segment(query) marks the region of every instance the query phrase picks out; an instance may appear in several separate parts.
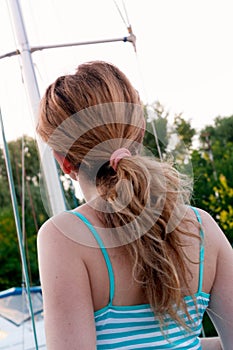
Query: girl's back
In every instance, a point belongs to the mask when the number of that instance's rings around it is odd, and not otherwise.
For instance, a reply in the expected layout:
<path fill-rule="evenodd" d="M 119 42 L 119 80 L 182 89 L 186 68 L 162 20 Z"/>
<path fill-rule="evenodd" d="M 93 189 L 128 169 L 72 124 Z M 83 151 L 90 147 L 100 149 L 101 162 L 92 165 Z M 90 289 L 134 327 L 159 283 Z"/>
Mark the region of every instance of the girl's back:
<path fill-rule="evenodd" d="M 135 305 L 148 302 L 145 298 L 141 285 L 135 282 L 132 275 L 132 262 L 124 246 L 107 249 L 114 273 L 115 283 L 115 294 L 113 304 L 118 305 Z M 109 300 L 109 277 L 107 267 L 102 253 L 100 249 L 96 249 L 91 247 L 83 246 L 83 252 L 85 255 L 85 260 L 89 273 L 92 287 L 92 291 L 95 311 L 106 306 Z M 203 286 L 202 290 L 206 293 L 210 293 L 211 288 L 215 277 L 218 252 L 219 247 L 218 240 L 218 228 L 216 225 L 215 231 L 209 232 L 209 229 L 205 230 L 204 238 L 205 260 L 204 267 Z M 199 275 L 200 241 L 193 237 L 182 236 L 181 239 L 184 246 L 184 252 L 190 260 L 187 259 L 188 270 L 190 270 L 189 283 L 190 291 L 185 291 L 185 286 L 183 286 L 184 296 L 190 293 L 194 294 L 198 291 Z M 77 209 L 77 212 L 81 213 L 91 222 L 98 232 L 98 227 L 102 227 L 102 223 L 95 214 L 95 211 L 85 205 Z M 202 218 L 203 224 L 206 228 L 210 226 L 209 222 L 210 218 L 207 213 L 199 209 Z M 82 227 L 83 235 L 88 234 L 89 229 L 83 222 L 78 222 Z M 198 234 L 199 228 L 190 222 L 190 231 Z M 197 221 L 195 214 L 191 208 L 187 213 L 192 219 Z"/>
<path fill-rule="evenodd" d="M 102 349 L 130 349 L 171 348 L 200 349 L 198 337 L 203 314 L 209 302 L 209 294 L 217 278 L 219 286 L 215 294 L 211 295 L 214 301 L 214 307 L 217 307 L 219 294 L 224 298 L 224 284 L 231 276 L 231 272 L 225 269 L 225 273 L 215 270 L 220 264 L 218 260 L 221 255 L 229 249 L 227 242 L 222 243 L 223 237 L 218 227 L 206 212 L 199 210 L 203 224 L 204 234 L 204 253 L 203 276 L 200 275 L 200 241 L 191 237 L 183 238 L 184 252 L 188 257 L 187 262 L 190 290 L 189 294 L 184 288 L 184 296 L 193 317 L 197 317 L 190 331 L 177 329 L 177 325 L 168 320 L 168 325 L 164 329 L 164 335 L 161 331 L 159 323 L 154 324 L 154 315 L 145 297 L 142 286 L 132 279 L 132 263 L 124 247 L 118 247 L 106 249 L 105 253 L 96 247 L 91 231 L 98 235 L 98 228 L 103 226 L 93 210 L 86 204 L 76 210 L 78 214 L 64 213 L 47 222 L 40 232 L 39 243 L 53 248 L 48 257 L 55 264 L 51 268 L 53 276 L 53 280 L 46 266 L 49 282 L 43 281 L 45 292 L 51 295 L 46 298 L 52 298 L 54 303 L 60 307 L 55 310 L 47 309 L 47 321 L 50 325 L 51 333 L 51 319 L 56 322 L 56 329 L 59 329 L 59 315 L 66 313 L 66 322 L 62 321 L 62 326 L 65 334 L 76 333 L 75 340 L 85 349 L 95 348 L 95 341 L 97 335 L 97 348 Z M 198 295 L 197 304 L 200 313 L 196 313 L 196 306 L 189 297 L 190 293 Z M 227 314 L 219 315 L 215 319 L 216 325 L 222 322 L 221 317 L 225 319 L 232 317 Z M 74 344 L 74 338 L 68 336 L 67 341 L 71 349 Z M 81 243 L 77 243 L 77 236 L 71 236 L 70 232 L 76 231 L 80 232 L 78 239 Z M 195 220 L 195 214 L 191 208 L 187 213 Z M 196 226 L 190 223 L 190 230 L 199 230 Z M 58 334 L 55 332 L 53 341 L 57 344 Z M 43 255 L 41 270 L 46 263 Z M 73 265 L 67 268 L 67 260 Z M 62 272 L 62 266 L 66 260 L 66 266 Z M 58 288 L 57 292 L 52 288 L 52 284 Z M 92 315 L 95 311 L 95 319 L 92 323 Z M 89 338 L 84 334 L 87 327 Z M 80 275 L 80 264 L 84 270 Z M 67 314 L 69 307 L 74 311 Z M 60 251 L 62 259 L 57 260 Z M 59 279 L 63 286 L 59 289 Z M 66 302 L 59 302 L 66 297 Z M 88 302 L 91 298 L 91 309 Z M 46 285 L 51 285 L 47 291 Z M 67 285 L 63 285 L 66 279 Z M 188 319 L 186 325 L 190 325 Z M 54 275 L 55 270 L 59 273 Z M 50 237 L 47 235 L 50 230 Z M 228 338 L 230 333 L 226 333 Z"/>

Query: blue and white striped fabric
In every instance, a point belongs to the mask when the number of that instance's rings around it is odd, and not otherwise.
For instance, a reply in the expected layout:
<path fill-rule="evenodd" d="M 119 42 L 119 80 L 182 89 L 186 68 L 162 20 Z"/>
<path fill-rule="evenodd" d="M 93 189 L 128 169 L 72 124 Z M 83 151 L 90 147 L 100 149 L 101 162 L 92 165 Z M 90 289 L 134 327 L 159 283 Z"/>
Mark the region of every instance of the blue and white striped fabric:
<path fill-rule="evenodd" d="M 128 306 L 116 306 L 112 304 L 114 296 L 114 276 L 112 266 L 106 249 L 103 245 L 102 241 L 97 232 L 88 220 L 80 213 L 73 211 L 71 212 L 78 216 L 88 227 L 97 241 L 102 251 L 108 270 L 110 285 L 110 300 L 108 305 L 94 313 L 96 327 L 97 345 L 97 349 L 101 350 L 108 349 L 141 349 L 145 350 L 150 349 L 174 349 L 197 350 L 201 349 L 200 341 L 199 337 L 201 330 L 203 315 L 208 305 L 209 301 L 210 295 L 202 292 L 202 286 L 204 262 L 204 247 L 201 242 L 200 257 L 200 261 L 199 284 L 198 291 L 194 296 L 196 303 L 191 295 L 184 298 L 191 320 L 187 316 L 183 311 L 178 311 L 185 321 L 191 330 L 187 330 L 176 323 L 169 315 L 165 315 L 163 320 L 165 325 L 162 333 L 159 320 L 152 310 L 149 304 Z M 202 222 L 196 208 L 192 208 L 196 213 L 198 221 Z M 201 230 L 201 236 L 203 239 L 203 231 Z"/>
<path fill-rule="evenodd" d="M 202 318 L 209 301 L 209 295 L 204 293 L 196 293 L 196 299 L 197 305 L 195 306 L 192 297 L 186 297 L 185 301 L 192 318 L 191 332 L 179 326 L 168 315 L 164 319 L 167 325 L 164 329 L 162 334 L 159 322 L 149 305 L 121 306 L 115 306 L 111 304 L 102 309 L 95 312 L 95 317 L 97 340 L 97 349 L 182 349 L 201 349 L 199 337 L 201 332 Z M 184 313 L 183 316 L 186 321 L 187 325 L 191 324 Z"/>

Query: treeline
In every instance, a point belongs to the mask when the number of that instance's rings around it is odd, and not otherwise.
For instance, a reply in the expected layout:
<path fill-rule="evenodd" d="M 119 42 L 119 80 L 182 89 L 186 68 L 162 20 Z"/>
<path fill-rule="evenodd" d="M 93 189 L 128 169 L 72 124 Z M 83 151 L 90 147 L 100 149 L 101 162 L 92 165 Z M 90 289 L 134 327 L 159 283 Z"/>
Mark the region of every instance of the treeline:
<path fill-rule="evenodd" d="M 25 137 L 9 142 L 8 145 L 16 195 L 20 215 L 21 227 L 22 232 L 25 233 L 25 248 L 31 285 L 40 285 L 38 270 L 36 241 L 37 233 L 40 227 L 49 217 L 44 205 L 45 197 L 45 186 L 42 178 L 38 150 L 35 140 L 26 136 Z M 15 224 L 6 169 L 5 162 L 2 149 L 0 149 L 0 263 L 1 267 L 0 272 L 0 290 L 15 286 L 20 286 L 22 282 L 22 269 Z M 73 208 L 79 205 L 79 201 L 75 196 L 74 190 L 71 180 L 62 175 L 59 168 L 58 169 L 64 190 L 64 197 L 68 208 Z"/>
<path fill-rule="evenodd" d="M 207 126 L 198 134 L 188 121 L 180 114 L 171 116 L 159 102 L 149 106 L 145 106 L 145 114 L 147 122 L 147 130 L 144 141 L 144 145 L 146 150 L 163 159 L 171 158 L 179 170 L 186 172 L 194 179 L 194 187 L 192 199 L 192 205 L 205 209 L 213 216 L 225 233 L 229 241 L 233 245 L 233 121 L 233 117 L 217 117 L 213 126 Z M 48 217 L 42 200 L 43 184 L 41 180 L 41 173 L 36 141 L 28 136 L 8 143 L 18 204 L 22 222 L 22 227 L 25 227 L 25 246 L 29 269 L 29 273 L 32 285 L 40 284 L 38 272 L 36 244 L 36 237 L 39 228 Z M 0 149 L 0 262 L 1 266 L 0 273 L 0 290 L 20 285 L 22 280 L 22 272 L 16 231 L 12 208 L 5 163 L 2 150 Z M 66 177 L 60 173 L 60 177 L 64 188 L 65 199 L 69 208 L 73 208 L 81 203 L 75 196 L 72 182 Z"/>
<path fill-rule="evenodd" d="M 147 130 L 144 141 L 145 147 L 150 149 L 155 156 L 164 159 L 171 159 L 179 170 L 186 173 L 193 178 L 193 193 L 191 203 L 194 206 L 199 207 L 209 212 L 221 227 L 232 246 L 233 244 L 233 144 L 233 116 L 227 117 L 215 117 L 214 125 L 204 127 L 201 131 L 197 132 L 191 125 L 190 121 L 185 119 L 181 114 L 171 116 L 160 103 L 156 102 L 153 106 L 145 106 L 145 113 L 147 116 Z M 156 135 L 158 140 L 156 143 Z"/>

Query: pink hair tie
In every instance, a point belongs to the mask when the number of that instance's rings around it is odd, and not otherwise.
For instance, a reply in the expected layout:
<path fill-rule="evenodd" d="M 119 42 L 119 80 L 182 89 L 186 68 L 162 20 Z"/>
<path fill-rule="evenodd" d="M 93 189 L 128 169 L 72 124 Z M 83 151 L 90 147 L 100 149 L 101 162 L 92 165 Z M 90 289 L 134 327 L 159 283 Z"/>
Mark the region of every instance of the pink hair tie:
<path fill-rule="evenodd" d="M 112 154 L 110 158 L 110 165 L 116 172 L 118 164 L 121 159 L 126 157 L 130 157 L 131 156 L 131 152 L 128 149 L 124 148 L 120 148 L 116 150 L 112 153 Z"/>

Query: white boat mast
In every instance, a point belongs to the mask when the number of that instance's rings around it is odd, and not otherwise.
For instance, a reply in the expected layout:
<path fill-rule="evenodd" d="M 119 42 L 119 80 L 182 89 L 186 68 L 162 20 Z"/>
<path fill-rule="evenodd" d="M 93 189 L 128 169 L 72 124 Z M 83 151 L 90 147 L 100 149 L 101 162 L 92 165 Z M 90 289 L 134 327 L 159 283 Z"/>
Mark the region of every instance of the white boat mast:
<path fill-rule="evenodd" d="M 40 94 L 33 63 L 31 55 L 31 49 L 29 44 L 21 10 L 20 5 L 18 0 L 8 0 L 9 8 L 11 13 L 13 26 L 18 47 L 22 62 L 22 72 L 25 85 L 31 108 L 34 123 L 35 127 L 37 124 L 38 112 L 38 108 L 40 100 Z M 51 152 L 42 140 L 37 136 L 37 141 L 40 157 L 41 155 L 43 173 L 45 181 L 49 204 L 53 215 L 57 214 L 65 210 L 65 204 L 60 180 L 58 174 L 56 164 Z"/>

